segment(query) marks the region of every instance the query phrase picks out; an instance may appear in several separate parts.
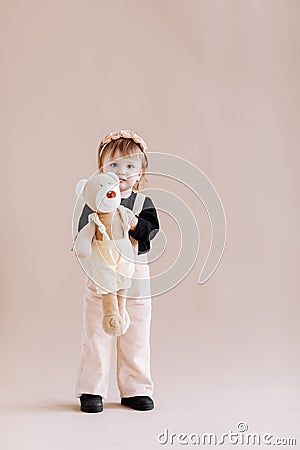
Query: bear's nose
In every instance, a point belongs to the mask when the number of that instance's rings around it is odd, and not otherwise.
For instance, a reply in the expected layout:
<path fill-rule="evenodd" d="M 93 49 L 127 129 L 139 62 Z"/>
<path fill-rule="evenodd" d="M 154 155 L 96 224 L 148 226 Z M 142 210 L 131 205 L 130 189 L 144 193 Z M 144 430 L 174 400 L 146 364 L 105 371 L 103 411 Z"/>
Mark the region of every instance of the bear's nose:
<path fill-rule="evenodd" d="M 112 198 L 116 197 L 116 192 L 114 191 L 108 191 L 106 195 L 108 198 Z"/>

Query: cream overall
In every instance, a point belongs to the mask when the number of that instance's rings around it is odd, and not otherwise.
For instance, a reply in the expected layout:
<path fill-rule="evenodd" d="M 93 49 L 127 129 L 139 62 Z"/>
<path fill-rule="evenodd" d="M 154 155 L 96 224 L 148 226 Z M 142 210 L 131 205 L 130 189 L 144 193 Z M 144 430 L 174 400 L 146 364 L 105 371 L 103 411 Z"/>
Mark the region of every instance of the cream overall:
<path fill-rule="evenodd" d="M 128 397 L 142 395 L 153 396 L 153 384 L 150 369 L 150 333 L 151 311 L 152 307 L 151 300 L 150 275 L 147 254 L 137 255 L 137 241 L 131 239 L 134 246 L 135 264 L 131 287 L 128 289 L 126 306 L 130 317 L 130 326 L 126 333 L 117 337 L 108 336 L 103 330 L 101 325 L 102 321 L 101 294 L 97 294 L 95 284 L 87 278 L 87 283 L 84 298 L 82 345 L 82 353 L 75 390 L 75 396 L 79 398 L 82 393 L 102 395 L 103 399 L 108 399 L 109 376 L 112 354 L 115 344 L 117 348 L 117 381 L 121 397 Z M 133 212 L 138 216 L 142 208 L 145 198 L 143 194 L 137 193 L 133 208 Z"/>
<path fill-rule="evenodd" d="M 94 222 L 97 226 L 102 224 L 103 236 L 103 240 L 98 240 L 94 238 L 92 243 L 91 270 L 92 277 L 95 283 L 97 294 L 115 293 L 121 289 L 128 289 L 131 284 L 131 276 L 133 275 L 135 266 L 134 261 L 134 250 L 129 238 L 128 233 L 129 228 L 126 211 L 121 204 L 117 210 L 123 225 L 123 238 L 119 239 L 111 240 L 96 212 L 89 215 L 89 222 Z"/>

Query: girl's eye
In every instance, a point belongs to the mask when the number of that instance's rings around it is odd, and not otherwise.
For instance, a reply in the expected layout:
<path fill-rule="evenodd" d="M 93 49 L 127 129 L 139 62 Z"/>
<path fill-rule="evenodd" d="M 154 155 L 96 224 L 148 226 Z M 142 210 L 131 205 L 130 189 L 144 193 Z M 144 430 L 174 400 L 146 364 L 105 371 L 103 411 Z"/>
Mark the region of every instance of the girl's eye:
<path fill-rule="evenodd" d="M 128 164 L 128 168 L 134 168 L 134 165 L 130 164 Z"/>
<path fill-rule="evenodd" d="M 117 163 L 111 163 L 110 166 L 115 167 L 116 167 Z"/>

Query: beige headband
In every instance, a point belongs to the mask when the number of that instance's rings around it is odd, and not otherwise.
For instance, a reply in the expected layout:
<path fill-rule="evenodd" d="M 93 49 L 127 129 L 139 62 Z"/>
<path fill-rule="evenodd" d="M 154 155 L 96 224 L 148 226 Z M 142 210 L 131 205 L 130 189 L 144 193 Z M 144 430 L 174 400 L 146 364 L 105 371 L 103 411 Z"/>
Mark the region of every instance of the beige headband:
<path fill-rule="evenodd" d="M 122 138 L 128 139 L 132 139 L 134 142 L 138 144 L 141 150 L 141 151 L 146 152 L 144 151 L 148 148 L 144 140 L 134 132 L 130 130 L 121 130 L 119 131 L 111 132 L 103 138 L 98 147 L 100 151 L 99 156 L 99 158 L 103 150 L 111 141 L 116 140 Z"/>

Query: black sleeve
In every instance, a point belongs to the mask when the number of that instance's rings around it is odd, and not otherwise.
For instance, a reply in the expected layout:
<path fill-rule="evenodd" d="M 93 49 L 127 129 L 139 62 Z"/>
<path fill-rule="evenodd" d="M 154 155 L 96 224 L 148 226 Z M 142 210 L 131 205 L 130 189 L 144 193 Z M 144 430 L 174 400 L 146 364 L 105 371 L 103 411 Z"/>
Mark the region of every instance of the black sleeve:
<path fill-rule="evenodd" d="M 150 243 L 149 241 L 153 239 L 159 230 L 159 222 L 156 210 L 154 205 L 152 201 L 149 197 L 146 197 L 144 203 L 143 208 L 138 217 L 138 223 L 136 229 L 133 231 L 129 230 L 129 235 L 133 238 L 139 242 L 139 244 L 144 244 L 145 249 L 150 247 Z"/>
<path fill-rule="evenodd" d="M 82 213 L 79 220 L 78 227 L 78 233 L 88 222 L 88 217 L 93 211 L 86 203 L 83 209 Z"/>

